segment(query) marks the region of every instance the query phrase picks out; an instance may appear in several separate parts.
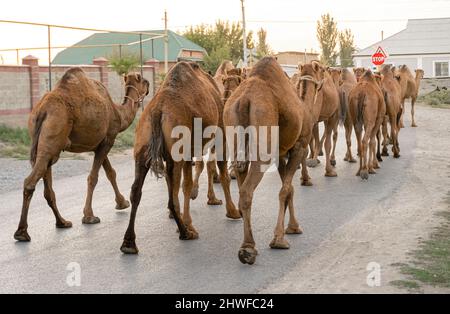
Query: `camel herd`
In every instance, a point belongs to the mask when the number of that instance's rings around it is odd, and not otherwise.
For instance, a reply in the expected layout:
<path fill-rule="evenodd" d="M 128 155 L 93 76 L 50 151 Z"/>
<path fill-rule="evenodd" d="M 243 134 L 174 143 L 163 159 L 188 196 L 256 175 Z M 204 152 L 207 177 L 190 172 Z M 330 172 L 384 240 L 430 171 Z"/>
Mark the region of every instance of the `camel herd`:
<path fill-rule="evenodd" d="M 120 250 L 126 254 L 137 254 L 135 221 L 145 179 L 149 172 L 159 178 L 164 178 L 168 188 L 168 207 L 170 216 L 177 224 L 181 241 L 199 238 L 190 214 L 190 202 L 198 197 L 200 175 L 205 168 L 203 159 L 196 155 L 194 146 L 180 150 L 184 158 L 175 158 L 173 152 L 178 146 L 174 131 L 180 126 L 194 132 L 196 119 L 201 119 L 202 132 L 212 127 L 217 133 L 219 129 L 255 127 L 257 137 L 277 146 L 277 169 L 283 185 L 279 193 L 279 213 L 273 239 L 269 246 L 274 249 L 289 249 L 285 234 L 299 234 L 303 232 L 295 216 L 293 179 L 297 171 L 301 167 L 301 186 L 313 186 L 307 167 L 318 167 L 323 145 L 325 152 L 325 177 L 336 177 L 336 149 L 339 125 L 344 126 L 347 149 L 344 160 L 352 163 L 356 162 L 351 146 L 353 129 L 357 139 L 357 153 L 360 163 L 357 175 L 364 179 L 375 173 L 382 155 L 388 155 L 388 145 L 392 145 L 393 157 L 400 158 L 399 133 L 406 99 L 412 98 L 412 126 L 416 126 L 414 115 L 414 106 L 423 72 L 417 69 L 415 78 L 405 65 L 397 69 L 391 66 L 384 66 L 378 74 L 362 68 L 352 69 L 328 68 L 316 61 L 298 66 L 298 72 L 291 78 L 287 77 L 274 57 L 265 57 L 250 69 L 235 69 L 231 62 L 224 61 L 214 77 L 204 71 L 195 63 L 181 61 L 171 69 L 155 95 L 143 112 L 136 128 L 134 149 L 135 177 L 130 196 L 131 208 L 130 221 Z M 80 68 L 68 70 L 54 90 L 46 94 L 32 112 L 29 119 L 29 131 L 32 141 L 30 159 L 33 169 L 24 183 L 22 212 L 19 225 L 14 237 L 18 241 L 30 242 L 27 220 L 29 206 L 37 182 L 42 178 L 44 182 L 44 196 L 56 217 L 56 228 L 70 228 L 73 224 L 60 216 L 52 186 L 52 167 L 57 161 L 62 151 L 95 153 L 94 161 L 87 182 L 88 187 L 83 219 L 83 224 L 96 224 L 101 221 L 92 211 L 92 197 L 102 166 L 115 191 L 116 209 L 122 210 L 130 206 L 118 189 L 115 172 L 107 156 L 118 134 L 129 127 L 149 90 L 149 82 L 139 74 L 133 73 L 124 76 L 125 96 L 122 105 L 114 104 L 106 88 L 99 82 L 88 78 Z M 238 159 L 239 148 L 235 140 L 227 135 L 212 146 L 209 138 L 196 143 L 202 155 L 214 156 L 230 151 L 232 158 L 211 158 L 206 163 L 208 183 L 208 205 L 221 205 L 214 192 L 214 181 L 219 179 L 225 195 L 226 216 L 231 219 L 243 219 L 244 239 L 238 255 L 243 264 L 254 264 L 258 253 L 252 232 L 251 213 L 254 192 L 273 161 L 261 157 Z M 231 177 L 236 178 L 239 189 L 238 207 L 234 204 L 230 189 Z M 260 127 L 267 127 L 278 132 L 276 137 L 263 133 Z M 244 136 L 244 153 L 250 149 L 251 136 Z M 324 122 L 324 135 L 320 138 L 319 125 Z M 285 228 L 285 213 L 289 208 L 289 222 Z M 179 197 L 180 188 L 183 195 L 182 206 Z M 212 139 L 219 136 L 213 131 Z M 228 167 L 229 159 L 231 163 L 230 174 Z"/>

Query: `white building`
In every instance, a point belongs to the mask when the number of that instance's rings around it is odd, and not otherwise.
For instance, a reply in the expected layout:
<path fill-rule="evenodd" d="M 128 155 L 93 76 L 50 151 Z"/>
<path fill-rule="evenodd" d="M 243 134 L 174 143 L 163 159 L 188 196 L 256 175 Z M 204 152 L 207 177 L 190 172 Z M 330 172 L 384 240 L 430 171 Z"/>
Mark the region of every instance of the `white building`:
<path fill-rule="evenodd" d="M 397 66 L 405 64 L 412 70 L 419 69 L 424 69 L 426 78 L 431 78 L 450 77 L 449 69 L 450 61 L 450 18 L 437 18 L 435 19 L 415 19 L 409 20 L 406 29 L 380 42 L 374 44 L 354 54 L 354 63 L 356 67 L 373 67 L 371 57 L 375 52 L 380 45 L 388 56 L 385 63 Z"/>

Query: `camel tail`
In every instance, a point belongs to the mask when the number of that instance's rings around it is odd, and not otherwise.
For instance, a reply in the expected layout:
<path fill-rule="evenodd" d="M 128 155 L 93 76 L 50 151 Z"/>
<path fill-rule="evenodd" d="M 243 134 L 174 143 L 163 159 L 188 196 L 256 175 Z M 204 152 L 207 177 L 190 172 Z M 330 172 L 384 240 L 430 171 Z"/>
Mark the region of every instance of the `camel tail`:
<path fill-rule="evenodd" d="M 347 117 L 347 96 L 345 92 L 346 91 L 341 91 L 340 94 L 340 109 L 339 122 L 340 126 L 343 126 Z"/>
<path fill-rule="evenodd" d="M 42 129 L 42 125 L 45 120 L 47 116 L 47 112 L 42 112 L 44 113 L 39 113 L 37 117 L 36 116 L 35 126 L 33 132 L 32 139 L 32 143 L 30 153 L 30 161 L 32 166 L 34 166 L 36 162 L 37 156 L 37 152 L 40 134 Z"/>
<path fill-rule="evenodd" d="M 164 160 L 166 155 L 165 148 L 165 144 L 164 137 L 161 126 L 161 120 L 162 112 L 157 109 L 152 113 L 151 119 L 152 123 L 152 133 L 149 145 L 147 156 L 146 166 L 150 168 L 151 173 L 153 173 L 158 179 L 165 176 L 165 171 Z"/>
<path fill-rule="evenodd" d="M 358 98 L 357 111 L 357 116 L 355 128 L 359 131 L 362 131 L 364 123 L 364 113 L 366 96 L 365 93 L 360 93 Z"/>

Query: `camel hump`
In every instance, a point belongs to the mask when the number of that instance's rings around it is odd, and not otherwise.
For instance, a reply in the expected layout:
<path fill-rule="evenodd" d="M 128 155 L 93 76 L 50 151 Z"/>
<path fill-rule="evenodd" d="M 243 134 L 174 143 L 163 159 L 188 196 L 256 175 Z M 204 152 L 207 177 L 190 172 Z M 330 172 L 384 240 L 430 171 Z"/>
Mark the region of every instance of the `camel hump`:
<path fill-rule="evenodd" d="M 258 62 L 253 68 L 249 76 L 250 77 L 255 76 L 263 78 L 269 80 L 275 80 L 279 78 L 281 77 L 279 76 L 285 77 L 284 72 L 279 64 L 275 58 L 268 56 L 270 57 L 265 57 Z M 274 75 L 278 76 L 275 79 Z"/>
<path fill-rule="evenodd" d="M 65 85 L 74 81 L 84 80 L 87 79 L 86 73 L 80 68 L 78 67 L 73 67 L 75 68 L 70 68 L 63 76 L 60 81 L 60 85 L 64 86 Z"/>
<path fill-rule="evenodd" d="M 192 66 L 192 65 L 187 62 L 182 61 L 182 62 L 177 63 L 168 74 L 165 83 L 171 86 L 172 86 L 176 87 L 181 85 L 185 85 L 195 79 L 196 75 Z"/>

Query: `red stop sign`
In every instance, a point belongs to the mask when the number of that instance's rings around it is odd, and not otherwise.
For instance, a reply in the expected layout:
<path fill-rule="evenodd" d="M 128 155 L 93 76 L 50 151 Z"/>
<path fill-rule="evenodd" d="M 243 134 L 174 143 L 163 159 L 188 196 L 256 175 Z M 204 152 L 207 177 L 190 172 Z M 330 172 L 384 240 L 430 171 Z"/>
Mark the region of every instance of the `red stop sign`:
<path fill-rule="evenodd" d="M 377 50 L 372 56 L 372 63 L 377 66 L 383 65 L 385 61 L 387 56 L 383 49 L 380 47 L 379 46 Z"/>

